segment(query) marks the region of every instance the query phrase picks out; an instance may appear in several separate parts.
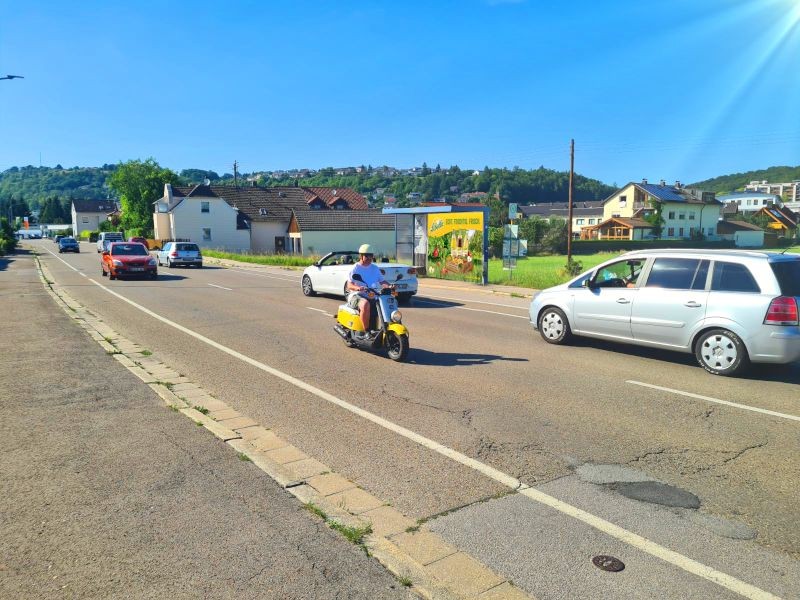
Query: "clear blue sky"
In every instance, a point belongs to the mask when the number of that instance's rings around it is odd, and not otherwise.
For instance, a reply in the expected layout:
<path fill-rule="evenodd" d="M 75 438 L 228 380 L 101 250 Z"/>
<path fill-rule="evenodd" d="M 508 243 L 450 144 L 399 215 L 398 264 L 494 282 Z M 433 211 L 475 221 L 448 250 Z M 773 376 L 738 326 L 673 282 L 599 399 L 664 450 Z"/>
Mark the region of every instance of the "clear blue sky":
<path fill-rule="evenodd" d="M 643 178 L 691 181 L 752 169 L 800 163 L 800 0 L 642 0 L 549 2 L 544 0 L 364 1 L 359 2 L 303 1 L 152 2 L 0 0 L 0 75 L 19 74 L 26 78 L 0 81 L 0 169 L 29 165 L 95 166 L 149 156 L 171 169 L 200 168 L 230 173 L 234 159 L 243 171 L 369 164 L 401 167 L 457 164 L 463 168 L 506 167 L 569 169 L 569 138 L 576 140 L 576 172 L 612 184 Z"/>

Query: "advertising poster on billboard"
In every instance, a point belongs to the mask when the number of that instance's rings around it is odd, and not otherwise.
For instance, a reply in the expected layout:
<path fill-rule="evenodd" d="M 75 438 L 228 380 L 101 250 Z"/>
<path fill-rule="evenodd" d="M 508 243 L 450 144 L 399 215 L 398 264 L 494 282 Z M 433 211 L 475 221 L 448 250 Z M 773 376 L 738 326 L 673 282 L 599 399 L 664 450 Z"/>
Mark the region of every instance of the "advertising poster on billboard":
<path fill-rule="evenodd" d="M 428 252 L 427 261 L 427 274 L 431 277 L 481 282 L 484 256 L 483 241 L 484 212 L 458 212 L 456 213 L 432 213 L 427 215 Z"/>

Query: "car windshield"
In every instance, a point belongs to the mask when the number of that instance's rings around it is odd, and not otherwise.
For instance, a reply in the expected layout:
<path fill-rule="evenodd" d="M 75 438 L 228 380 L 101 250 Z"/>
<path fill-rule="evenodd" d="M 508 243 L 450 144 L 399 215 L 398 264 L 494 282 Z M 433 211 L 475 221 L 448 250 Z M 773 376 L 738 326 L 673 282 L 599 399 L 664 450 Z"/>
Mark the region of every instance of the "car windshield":
<path fill-rule="evenodd" d="M 183 243 L 185 244 L 177 244 L 177 250 L 180 251 L 189 251 L 198 252 L 199 250 L 198 246 L 195 244 L 187 244 Z"/>
<path fill-rule="evenodd" d="M 137 243 L 138 244 L 115 244 L 111 246 L 111 255 L 121 255 L 144 256 L 148 255 L 147 251 L 142 245 Z"/>
<path fill-rule="evenodd" d="M 779 283 L 781 291 L 783 295 L 800 297 L 800 260 L 784 260 L 769 263 Z"/>
<path fill-rule="evenodd" d="M 76 241 L 75 239 L 70 237 L 65 237 L 67 238 L 61 238 L 60 242 L 69 244 L 70 243 L 75 243 Z"/>
<path fill-rule="evenodd" d="M 358 260 L 358 256 L 351 254 L 334 254 L 323 261 L 321 264 L 327 266 L 344 264 L 349 265 L 355 264 Z"/>

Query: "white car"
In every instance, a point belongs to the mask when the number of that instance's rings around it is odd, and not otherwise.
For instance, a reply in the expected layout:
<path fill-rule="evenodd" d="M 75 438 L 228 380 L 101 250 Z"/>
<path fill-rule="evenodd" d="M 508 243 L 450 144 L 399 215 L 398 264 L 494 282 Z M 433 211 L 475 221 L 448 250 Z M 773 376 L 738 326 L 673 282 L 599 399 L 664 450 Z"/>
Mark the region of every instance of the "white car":
<path fill-rule="evenodd" d="M 334 251 L 324 256 L 318 261 L 304 270 L 301 280 L 301 287 L 304 295 L 311 296 L 321 293 L 337 295 L 346 297 L 347 293 L 346 286 L 349 274 L 359 258 L 358 251 Z M 398 297 L 401 302 L 407 302 L 418 290 L 417 272 L 415 267 L 396 263 L 381 262 L 377 263 L 386 281 L 395 285 L 398 292 Z"/>

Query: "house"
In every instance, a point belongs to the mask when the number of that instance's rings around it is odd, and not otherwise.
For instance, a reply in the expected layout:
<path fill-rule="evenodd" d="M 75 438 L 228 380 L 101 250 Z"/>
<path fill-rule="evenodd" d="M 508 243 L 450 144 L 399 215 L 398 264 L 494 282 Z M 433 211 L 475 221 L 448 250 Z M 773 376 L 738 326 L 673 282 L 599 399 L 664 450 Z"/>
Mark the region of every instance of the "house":
<path fill-rule="evenodd" d="M 116 212 L 119 208 L 116 202 L 111 200 L 73 200 L 71 206 L 71 216 L 73 232 L 76 237 L 79 237 L 83 231 L 95 231 L 99 229 L 100 223 L 109 220 L 109 214 Z"/>
<path fill-rule="evenodd" d="M 792 238 L 796 236 L 798 227 L 798 223 L 800 220 L 799 216 L 790 209 L 786 207 L 770 206 L 772 207 L 765 207 L 756 212 L 754 218 L 763 217 L 766 221 L 768 229 L 776 231 L 779 236 Z"/>
<path fill-rule="evenodd" d="M 249 224 L 244 216 L 214 190 L 220 188 L 207 185 L 196 185 L 192 187 L 184 187 L 165 184 L 164 196 L 155 202 L 154 223 L 154 237 L 160 240 L 173 240 L 177 239 L 190 240 L 205 248 L 215 248 L 233 251 L 250 249 L 250 231 Z"/>
<path fill-rule="evenodd" d="M 732 240 L 737 247 L 753 247 L 760 248 L 764 246 L 765 237 L 763 229 L 756 225 L 744 221 L 734 220 L 723 220 L 718 223 L 717 228 L 717 233 L 720 238 L 724 240 Z"/>
<path fill-rule="evenodd" d="M 350 250 L 364 243 L 370 244 L 375 254 L 390 256 L 395 253 L 395 216 L 384 215 L 380 210 L 365 209 L 354 211 L 329 211 L 306 210 L 293 211 L 288 227 L 289 245 L 286 250 L 292 254 L 309 255 L 322 255 L 335 250 Z"/>
<path fill-rule="evenodd" d="M 630 182 L 615 192 L 603 202 L 603 222 L 593 228 L 587 227 L 581 231 L 582 239 L 597 239 L 597 233 L 608 228 L 611 219 L 633 219 L 644 220 L 659 209 L 663 223 L 659 237 L 663 239 L 693 239 L 700 236 L 712 239 L 716 239 L 716 227 L 721 215 L 722 205 L 715 197 L 714 193 L 684 187 L 677 181 L 674 186 L 666 184 L 663 180 L 658 184 L 651 184 L 644 180 L 640 182 Z M 634 236 L 636 228 L 630 227 L 627 234 Z M 619 232 L 619 220 L 614 231 Z M 629 236 L 627 239 L 644 239 Z"/>
<path fill-rule="evenodd" d="M 346 220 L 347 216 L 368 209 L 366 199 L 350 188 L 294 187 L 233 187 L 204 185 L 191 187 L 173 186 L 166 184 L 163 198 L 156 202 L 155 221 L 155 234 L 158 239 L 190 239 L 205 247 L 268 253 L 293 251 L 297 246 L 289 232 L 290 223 L 294 214 L 317 212 L 324 213 L 341 212 Z"/>
<path fill-rule="evenodd" d="M 583 229 L 600 223 L 603 219 L 603 203 L 599 201 L 584 201 L 580 202 L 573 202 L 572 227 L 573 237 L 579 238 Z M 569 202 L 563 203 L 544 203 L 524 205 L 519 207 L 519 211 L 523 214 L 524 218 L 537 218 L 549 219 L 553 217 L 567 220 L 569 216 Z"/>
<path fill-rule="evenodd" d="M 766 179 L 761 181 L 752 181 L 744 187 L 746 192 L 759 192 L 767 194 L 776 195 L 780 196 L 784 202 L 791 203 L 800 203 L 800 180 L 795 180 L 791 182 L 770 184 Z"/>
<path fill-rule="evenodd" d="M 739 213 L 754 213 L 766 206 L 783 206 L 783 202 L 780 196 L 766 193 L 750 191 L 744 192 L 736 192 L 715 197 L 724 205 L 735 204 Z"/>

